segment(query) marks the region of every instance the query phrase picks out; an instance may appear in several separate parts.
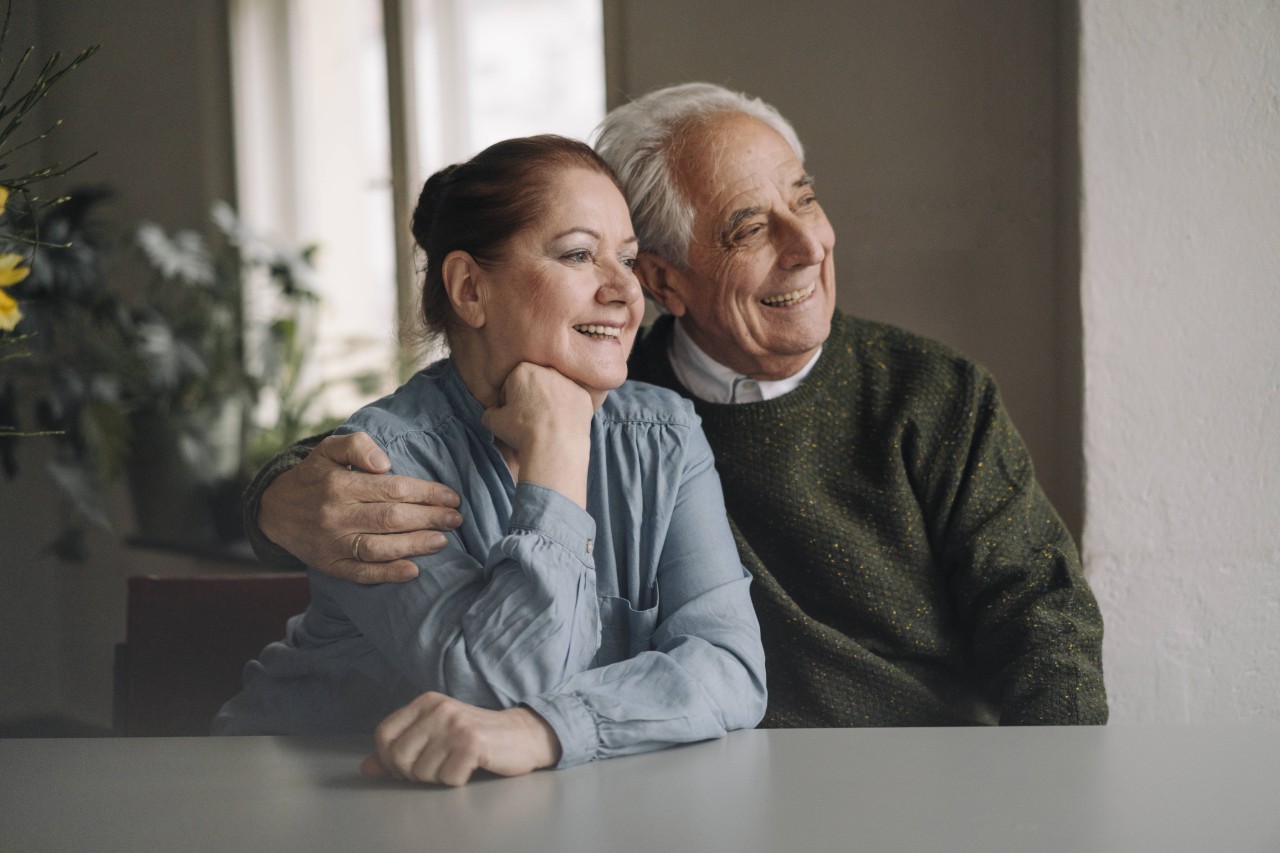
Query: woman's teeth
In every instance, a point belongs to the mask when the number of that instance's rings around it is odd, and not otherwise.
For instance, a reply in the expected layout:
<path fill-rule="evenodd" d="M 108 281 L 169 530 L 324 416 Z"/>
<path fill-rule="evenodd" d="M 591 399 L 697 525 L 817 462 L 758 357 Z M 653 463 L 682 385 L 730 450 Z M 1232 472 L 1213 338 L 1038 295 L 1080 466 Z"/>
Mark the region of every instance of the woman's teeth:
<path fill-rule="evenodd" d="M 797 303 L 809 297 L 816 290 L 816 283 L 803 288 L 776 296 L 760 299 L 761 303 L 770 306 L 784 306 Z"/>
<path fill-rule="evenodd" d="M 616 339 L 620 338 L 622 329 L 615 327 L 585 324 L 572 326 L 576 331 L 590 337 L 605 339 Z"/>

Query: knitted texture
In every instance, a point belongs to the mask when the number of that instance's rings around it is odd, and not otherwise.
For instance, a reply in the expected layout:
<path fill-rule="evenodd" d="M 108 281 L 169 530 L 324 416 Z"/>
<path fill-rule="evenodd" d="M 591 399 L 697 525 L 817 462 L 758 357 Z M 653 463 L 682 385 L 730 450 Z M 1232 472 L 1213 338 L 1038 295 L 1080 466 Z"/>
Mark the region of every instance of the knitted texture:
<path fill-rule="evenodd" d="M 1104 723 L 1108 717 L 1101 662 L 1102 621 L 1073 541 L 1034 478 L 1031 461 L 987 372 L 942 345 L 893 327 L 837 315 L 821 358 L 799 388 L 769 402 L 723 405 L 694 401 L 715 454 L 743 562 L 754 575 L 753 594 L 765 645 L 770 698 L 765 727 Z M 638 345 L 631 359 L 631 378 L 669 387 L 689 397 L 669 365 L 672 318 L 661 318 Z"/>

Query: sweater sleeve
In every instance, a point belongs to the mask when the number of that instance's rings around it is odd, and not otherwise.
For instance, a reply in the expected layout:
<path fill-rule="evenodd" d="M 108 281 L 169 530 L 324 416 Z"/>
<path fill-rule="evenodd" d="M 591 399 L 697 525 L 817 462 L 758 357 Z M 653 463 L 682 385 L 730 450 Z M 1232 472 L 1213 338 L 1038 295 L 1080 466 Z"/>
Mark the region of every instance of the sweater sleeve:
<path fill-rule="evenodd" d="M 323 434 L 306 438 L 275 455 L 257 474 L 246 489 L 243 498 L 243 523 L 250 544 L 255 554 L 271 568 L 283 571 L 302 571 L 306 569 L 305 564 L 263 534 L 257 522 L 258 514 L 263 494 L 276 478 L 303 460 L 329 434 Z"/>
<path fill-rule="evenodd" d="M 961 619 L 967 629 L 974 666 L 997 707 L 1001 724 L 1103 724 L 1108 715 L 1101 659 L 1102 620 L 1096 601 L 1085 579 L 1076 546 L 1036 480 L 1030 456 L 1001 401 L 994 380 L 977 366 L 965 363 L 962 391 L 937 441 L 927 476 L 926 513 Z"/>

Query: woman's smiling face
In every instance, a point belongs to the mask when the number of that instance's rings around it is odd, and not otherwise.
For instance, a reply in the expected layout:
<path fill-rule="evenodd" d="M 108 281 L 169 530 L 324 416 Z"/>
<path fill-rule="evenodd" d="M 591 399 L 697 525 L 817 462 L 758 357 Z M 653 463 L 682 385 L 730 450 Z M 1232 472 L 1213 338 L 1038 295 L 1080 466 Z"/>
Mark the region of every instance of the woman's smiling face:
<path fill-rule="evenodd" d="M 545 206 L 546 214 L 509 240 L 501 260 L 480 274 L 488 280 L 483 336 L 488 354 L 486 376 L 493 387 L 500 387 L 508 372 L 522 361 L 553 368 L 591 392 L 596 406 L 627 378 L 627 359 L 643 314 L 642 292 L 633 270 L 638 247 L 624 198 L 609 177 L 586 168 L 564 168 L 553 178 Z"/>

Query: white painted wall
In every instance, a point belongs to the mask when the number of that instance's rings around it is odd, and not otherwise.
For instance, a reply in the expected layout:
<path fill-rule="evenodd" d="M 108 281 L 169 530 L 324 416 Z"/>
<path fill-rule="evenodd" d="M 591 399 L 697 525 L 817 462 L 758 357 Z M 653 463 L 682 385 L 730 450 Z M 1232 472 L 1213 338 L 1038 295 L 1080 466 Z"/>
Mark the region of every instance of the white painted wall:
<path fill-rule="evenodd" d="M 1172 3 L 1165 0 L 1082 0 L 1080 65 L 1082 184 L 1082 308 L 1085 364 L 1086 564 L 1106 618 L 1105 662 L 1113 722 L 1280 721 L 1280 1 L 1216 0 L 1212 3 Z"/>

